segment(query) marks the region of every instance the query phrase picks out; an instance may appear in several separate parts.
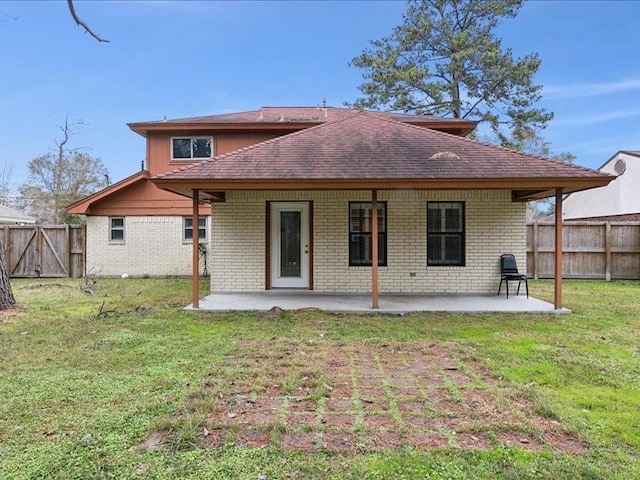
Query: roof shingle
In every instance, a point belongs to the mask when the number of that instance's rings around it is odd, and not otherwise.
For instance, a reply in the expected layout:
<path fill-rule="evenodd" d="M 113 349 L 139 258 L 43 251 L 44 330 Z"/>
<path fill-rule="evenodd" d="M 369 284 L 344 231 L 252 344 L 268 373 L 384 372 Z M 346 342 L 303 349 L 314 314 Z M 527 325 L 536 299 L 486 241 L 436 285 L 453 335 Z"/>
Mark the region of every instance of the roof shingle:
<path fill-rule="evenodd" d="M 314 180 L 339 179 L 440 179 L 509 178 L 608 177 L 602 172 L 488 145 L 457 136 L 398 122 L 386 116 L 359 111 L 330 122 L 251 146 L 208 160 L 158 175 L 156 179 L 179 180 Z"/>

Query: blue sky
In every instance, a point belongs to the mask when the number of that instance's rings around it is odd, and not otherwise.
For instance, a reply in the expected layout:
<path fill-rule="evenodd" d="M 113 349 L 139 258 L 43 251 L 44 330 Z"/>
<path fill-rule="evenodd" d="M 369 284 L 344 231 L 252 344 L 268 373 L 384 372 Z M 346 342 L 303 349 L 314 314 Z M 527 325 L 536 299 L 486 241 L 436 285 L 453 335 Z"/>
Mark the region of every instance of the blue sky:
<path fill-rule="evenodd" d="M 319 105 L 323 99 L 335 107 L 357 97 L 362 73 L 347 63 L 368 45 L 369 40 L 388 35 L 401 21 L 405 3 L 376 1 L 235 2 L 141 1 L 76 1 L 77 14 L 110 43 L 98 43 L 73 23 L 64 2 L 0 2 L 0 64 L 3 70 L 0 79 L 0 165 L 14 165 L 13 184 L 26 181 L 28 161 L 52 148 L 66 114 L 85 123 L 72 146 L 90 148 L 89 153 L 102 159 L 114 182 L 139 170 L 145 154 L 144 139 L 128 129 L 125 123 L 249 110 L 268 105 Z M 640 1 L 531 1 L 524 6 L 517 18 L 501 25 L 499 32 L 504 45 L 519 55 L 538 51 L 543 62 L 535 80 L 545 88 L 541 105 L 557 115 L 544 133 L 554 152 L 570 151 L 577 156 L 577 164 L 597 168 L 618 150 L 640 150 Z"/>

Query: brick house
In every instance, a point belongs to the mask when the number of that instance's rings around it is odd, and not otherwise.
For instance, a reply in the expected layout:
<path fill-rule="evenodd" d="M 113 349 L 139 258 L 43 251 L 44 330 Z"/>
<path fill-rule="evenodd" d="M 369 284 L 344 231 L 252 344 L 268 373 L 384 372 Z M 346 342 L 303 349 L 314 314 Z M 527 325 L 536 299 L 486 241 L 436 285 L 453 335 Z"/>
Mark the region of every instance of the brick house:
<path fill-rule="evenodd" d="M 150 179 L 158 188 L 192 198 L 192 216 L 196 221 L 201 201 L 213 204 L 210 245 L 211 290 L 260 292 L 276 289 L 312 290 L 318 292 L 371 292 L 373 308 L 377 307 L 378 292 L 494 294 L 500 277 L 498 257 L 503 253 L 513 253 L 522 267 L 526 264 L 526 201 L 555 196 L 560 213 L 564 194 L 609 184 L 612 175 L 475 142 L 463 136 L 476 125 L 469 122 L 336 109 L 338 115 L 282 135 L 155 175 Z M 198 271 L 193 269 L 193 306 L 198 308 Z M 555 306 L 561 308 L 561 275 L 556 275 Z M 562 248 L 556 248 L 556 272 L 561 271 Z M 561 225 L 556 223 L 556 247 L 562 242 Z M 192 259 L 198 255 L 194 245 Z"/>
<path fill-rule="evenodd" d="M 69 206 L 68 213 L 85 215 L 87 223 L 86 256 L 87 273 L 109 276 L 150 274 L 155 276 L 174 275 L 186 276 L 191 275 L 193 262 L 192 247 L 193 230 L 192 205 L 190 199 L 157 188 L 151 180 L 154 175 L 265 141 L 349 116 L 355 111 L 341 108 L 291 107 L 264 107 L 254 111 L 191 118 L 134 123 L 129 124 L 130 129 L 146 139 L 146 159 L 142 170 Z M 475 123 L 422 116 L 381 113 L 384 117 L 457 135 L 466 135 L 475 128 Z M 211 206 L 205 204 L 200 206 L 198 222 L 200 242 L 208 246 L 211 223 Z M 207 252 L 199 252 L 198 262 L 201 274 L 205 272 L 205 258 L 211 255 Z"/>

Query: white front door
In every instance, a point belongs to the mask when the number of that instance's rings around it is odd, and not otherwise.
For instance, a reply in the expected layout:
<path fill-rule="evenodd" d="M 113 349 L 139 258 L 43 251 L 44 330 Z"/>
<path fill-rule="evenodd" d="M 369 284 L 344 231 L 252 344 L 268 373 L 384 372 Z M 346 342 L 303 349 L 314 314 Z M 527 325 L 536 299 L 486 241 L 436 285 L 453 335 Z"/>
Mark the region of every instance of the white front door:
<path fill-rule="evenodd" d="M 270 258 L 271 276 L 271 287 L 276 288 L 309 288 L 309 255 L 310 251 L 309 224 L 309 202 L 272 202 L 270 216 L 271 220 L 270 231 L 271 254 Z"/>

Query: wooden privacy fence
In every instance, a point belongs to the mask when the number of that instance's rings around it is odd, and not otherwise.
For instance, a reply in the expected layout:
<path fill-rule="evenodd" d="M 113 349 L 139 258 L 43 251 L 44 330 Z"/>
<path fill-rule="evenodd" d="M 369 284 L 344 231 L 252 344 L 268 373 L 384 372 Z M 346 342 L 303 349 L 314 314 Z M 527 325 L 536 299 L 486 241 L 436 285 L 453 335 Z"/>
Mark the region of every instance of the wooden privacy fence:
<path fill-rule="evenodd" d="M 576 222 L 563 223 L 563 278 L 607 279 L 640 279 L 640 222 Z M 555 228 L 553 223 L 535 223 L 527 224 L 527 274 L 534 278 L 554 278 L 554 256 Z"/>
<path fill-rule="evenodd" d="M 5 259 L 10 277 L 80 277 L 84 276 L 85 260 L 85 225 L 6 225 L 1 228 Z"/>

